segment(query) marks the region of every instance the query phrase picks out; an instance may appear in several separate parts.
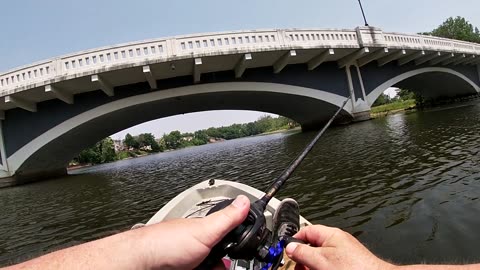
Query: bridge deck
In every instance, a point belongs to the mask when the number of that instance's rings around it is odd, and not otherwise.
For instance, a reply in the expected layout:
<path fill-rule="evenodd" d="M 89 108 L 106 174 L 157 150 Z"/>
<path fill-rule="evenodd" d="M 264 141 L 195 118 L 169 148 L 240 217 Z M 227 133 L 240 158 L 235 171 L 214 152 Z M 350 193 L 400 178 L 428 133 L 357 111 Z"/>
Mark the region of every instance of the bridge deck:
<path fill-rule="evenodd" d="M 472 65 L 480 63 L 480 44 L 466 42 L 429 36 L 394 33 L 387 33 L 377 28 L 369 27 L 359 27 L 353 30 L 315 29 L 262 30 L 190 35 L 136 42 L 74 53 L 11 70 L 0 75 L 0 106 L 0 112 L 18 107 L 31 111 L 36 111 L 36 103 L 57 98 L 72 104 L 74 95 L 90 91 L 101 90 L 110 96 L 114 94 L 114 87 L 129 84 L 148 81 L 152 88 L 157 88 L 157 80 L 183 76 L 192 76 L 192 83 L 200 82 L 202 73 L 230 70 L 235 72 L 236 77 L 241 77 L 244 71 L 249 68 L 272 66 L 273 72 L 278 73 L 288 64 L 307 64 L 310 70 L 328 61 L 335 61 L 342 67 L 353 64 L 361 66 L 377 60 L 380 66 L 396 60 L 401 65 L 414 61 L 418 64 L 429 62 L 444 65 Z"/>

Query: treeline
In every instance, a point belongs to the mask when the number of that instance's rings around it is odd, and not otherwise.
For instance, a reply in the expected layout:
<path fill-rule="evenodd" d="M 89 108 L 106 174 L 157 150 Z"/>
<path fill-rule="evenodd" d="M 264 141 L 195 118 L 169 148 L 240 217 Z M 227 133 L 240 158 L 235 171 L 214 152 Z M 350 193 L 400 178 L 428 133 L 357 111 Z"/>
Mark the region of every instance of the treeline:
<path fill-rule="evenodd" d="M 478 27 L 474 27 L 471 23 L 464 18 L 459 16 L 455 17 L 455 18 L 451 17 L 446 20 L 442 24 L 432 31 L 430 32 L 420 33 L 423 34 L 441 37 L 472 42 L 480 43 L 480 31 Z"/>
<path fill-rule="evenodd" d="M 182 133 L 178 130 L 163 135 L 160 139 L 156 139 L 154 135 L 150 133 L 144 133 L 137 136 L 127 134 L 122 142 L 117 142 L 117 148 L 115 148 L 115 142 L 109 137 L 108 137 L 97 143 L 92 147 L 84 150 L 70 163 L 74 165 L 81 164 L 100 164 L 137 156 L 194 146 L 203 145 L 208 143 L 257 135 L 265 133 L 297 127 L 299 124 L 288 118 L 282 116 L 276 117 L 266 115 L 261 117 L 256 121 L 244 124 L 233 124 L 229 126 L 217 128 L 213 127 L 206 129 L 196 131 L 192 133 Z"/>
<path fill-rule="evenodd" d="M 173 131 L 170 133 L 163 136 L 160 143 L 164 145 L 165 149 L 171 150 L 181 148 L 198 145 L 201 145 L 220 140 L 229 140 L 238 138 L 251 136 L 274 131 L 293 128 L 299 125 L 291 119 L 282 116 L 274 117 L 266 115 L 259 118 L 257 121 L 244 124 L 233 124 L 229 126 L 216 128 L 212 127 L 207 129 L 199 130 L 193 133 L 181 133 L 178 131 Z"/>
<path fill-rule="evenodd" d="M 397 91 L 397 95 L 391 99 L 389 95 L 385 94 L 382 93 L 373 104 L 372 107 L 375 107 L 388 104 L 400 102 L 410 100 L 415 100 L 416 102 L 421 101 L 422 97 L 414 92 L 410 91 L 406 89 L 398 89 Z"/>

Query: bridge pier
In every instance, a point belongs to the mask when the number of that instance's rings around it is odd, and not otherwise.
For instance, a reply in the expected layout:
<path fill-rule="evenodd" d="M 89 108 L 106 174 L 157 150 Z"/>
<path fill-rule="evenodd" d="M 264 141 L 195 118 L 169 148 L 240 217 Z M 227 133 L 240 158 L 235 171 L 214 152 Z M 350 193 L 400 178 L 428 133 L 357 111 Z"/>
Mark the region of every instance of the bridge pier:
<path fill-rule="evenodd" d="M 57 178 L 67 176 L 68 174 L 66 168 L 61 168 L 59 169 L 51 170 L 38 172 L 26 173 L 17 173 L 11 177 L 11 172 L 1 171 L 0 174 L 0 188 L 2 188 L 31 183 L 44 180 Z"/>
<path fill-rule="evenodd" d="M 353 122 L 365 121 L 370 119 L 370 113 L 371 107 L 368 103 L 362 76 L 360 68 L 357 63 L 351 63 L 353 64 L 345 66 L 345 70 L 348 82 L 349 91 L 351 98 Z"/>
<path fill-rule="evenodd" d="M 480 81 L 480 63 L 478 64 L 477 65 L 477 71 L 479 79 Z"/>

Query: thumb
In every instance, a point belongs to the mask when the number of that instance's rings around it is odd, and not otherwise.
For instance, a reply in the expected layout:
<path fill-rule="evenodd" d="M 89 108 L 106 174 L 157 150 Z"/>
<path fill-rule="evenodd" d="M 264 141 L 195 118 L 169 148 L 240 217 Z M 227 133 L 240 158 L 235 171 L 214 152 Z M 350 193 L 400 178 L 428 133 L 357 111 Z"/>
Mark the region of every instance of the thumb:
<path fill-rule="evenodd" d="M 311 269 L 323 269 L 322 265 L 325 265 L 326 261 L 325 257 L 321 253 L 320 248 L 315 248 L 307 245 L 301 244 L 291 243 L 287 245 L 287 246 L 285 251 L 288 257 L 289 257 L 296 262 L 301 264 Z"/>
<path fill-rule="evenodd" d="M 202 243 L 211 248 L 221 240 L 225 236 L 244 221 L 248 214 L 250 207 L 250 201 L 245 195 L 239 195 L 230 205 L 223 209 L 205 217 L 200 220 L 201 224 L 199 232 L 197 236 Z"/>

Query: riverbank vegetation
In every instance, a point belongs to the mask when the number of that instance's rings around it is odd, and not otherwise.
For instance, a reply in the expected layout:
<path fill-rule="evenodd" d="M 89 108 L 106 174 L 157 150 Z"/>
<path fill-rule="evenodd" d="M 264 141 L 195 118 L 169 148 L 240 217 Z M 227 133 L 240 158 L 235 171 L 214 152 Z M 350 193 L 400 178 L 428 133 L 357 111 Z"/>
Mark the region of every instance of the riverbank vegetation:
<path fill-rule="evenodd" d="M 224 127 L 213 127 L 206 129 L 196 131 L 192 133 L 182 133 L 177 130 L 164 135 L 157 140 L 152 133 L 144 133 L 134 136 L 127 134 L 123 140 L 114 140 L 108 137 L 98 142 L 93 146 L 80 152 L 78 156 L 74 158 L 70 164 L 72 166 L 100 164 L 130 158 L 161 152 L 174 150 L 182 148 L 201 145 L 239 138 L 258 135 L 283 130 L 291 129 L 300 126 L 291 119 L 281 116 L 277 117 L 266 115 L 261 117 L 256 121 L 243 124 L 234 124 Z"/>
<path fill-rule="evenodd" d="M 376 117 L 387 114 L 390 112 L 395 112 L 412 109 L 416 107 L 417 100 L 419 100 L 422 98 L 420 96 L 406 89 L 398 89 L 395 97 L 391 98 L 387 95 L 383 94 L 376 100 L 372 106 L 371 111 L 371 117 Z"/>

